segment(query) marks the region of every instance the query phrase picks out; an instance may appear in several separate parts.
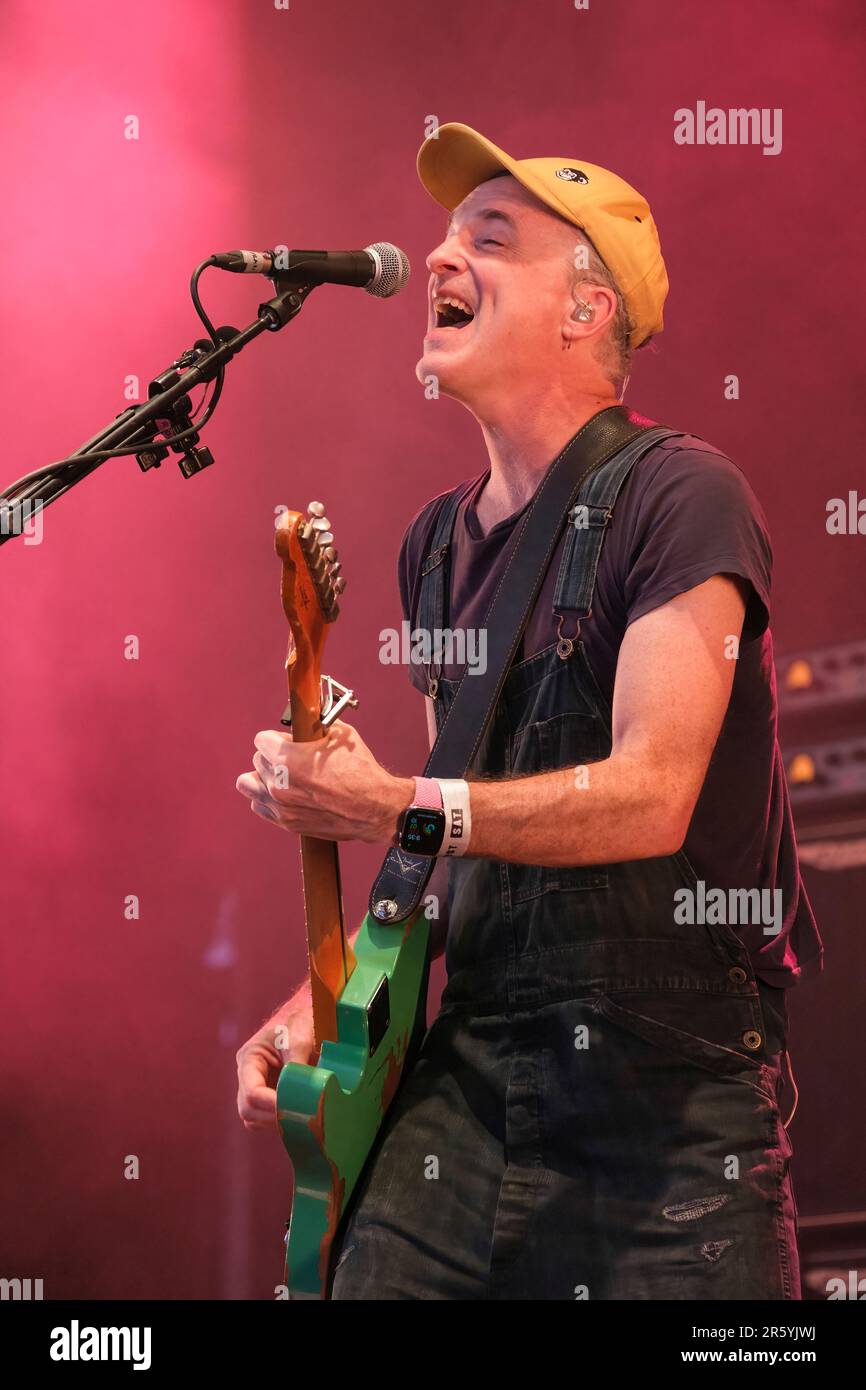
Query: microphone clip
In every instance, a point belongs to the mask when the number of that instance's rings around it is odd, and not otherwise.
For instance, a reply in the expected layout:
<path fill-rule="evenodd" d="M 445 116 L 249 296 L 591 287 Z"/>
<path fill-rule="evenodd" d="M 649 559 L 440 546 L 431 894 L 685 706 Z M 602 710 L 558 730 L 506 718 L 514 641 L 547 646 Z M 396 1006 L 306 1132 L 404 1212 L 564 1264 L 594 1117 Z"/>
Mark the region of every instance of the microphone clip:
<path fill-rule="evenodd" d="M 281 284 L 280 273 L 276 271 L 269 276 L 278 292 L 274 298 L 259 305 L 256 317 L 264 322 L 267 329 L 273 332 L 279 331 L 299 313 L 310 291 L 316 287 L 316 282 L 300 283 L 294 280 L 289 284 Z"/>
<path fill-rule="evenodd" d="M 165 415 L 154 419 L 149 426 L 150 445 L 136 453 L 136 459 L 143 472 L 159 467 L 168 456 L 170 450 L 180 455 L 177 461 L 183 477 L 189 478 L 214 463 L 214 457 L 209 448 L 200 445 L 200 434 L 194 430 L 191 417 L 192 403 L 189 395 L 183 395 L 165 408 Z M 148 398 L 152 399 L 167 391 L 181 380 L 181 373 L 176 364 L 149 383 Z M 173 442 L 173 437 L 187 432 L 184 437 L 179 443 Z M 165 442 L 154 442 L 157 432 L 165 437 Z"/>

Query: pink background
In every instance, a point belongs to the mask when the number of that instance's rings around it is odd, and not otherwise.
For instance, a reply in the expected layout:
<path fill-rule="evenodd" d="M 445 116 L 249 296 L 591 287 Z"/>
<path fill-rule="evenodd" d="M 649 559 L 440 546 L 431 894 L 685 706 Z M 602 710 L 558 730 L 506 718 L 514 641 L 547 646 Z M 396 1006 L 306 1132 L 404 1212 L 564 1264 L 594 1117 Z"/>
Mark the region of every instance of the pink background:
<path fill-rule="evenodd" d="M 382 761 L 401 774 L 420 770 L 427 750 L 423 708 L 401 668 L 379 663 L 379 630 L 401 622 L 394 567 L 402 530 L 425 499 L 486 466 L 475 422 L 452 401 L 426 401 L 413 373 L 425 321 L 425 257 L 440 237 L 444 218 L 417 183 L 413 162 L 428 117 L 471 123 L 516 155 L 557 154 L 611 166 L 647 195 L 660 228 L 672 284 L 665 335 L 638 357 L 627 400 L 651 417 L 698 432 L 742 464 L 766 509 L 775 541 L 775 631 L 778 650 L 860 636 L 866 628 L 863 538 L 826 535 L 826 501 L 864 484 L 859 416 L 863 231 L 863 10 L 859 0 L 699 6 L 691 0 L 527 3 L 294 0 L 285 12 L 262 0 L 6 2 L 2 21 L 4 482 L 70 451 L 123 408 L 127 374 L 146 382 L 201 333 L 186 291 L 191 268 L 211 252 L 241 246 L 351 247 L 386 238 L 405 248 L 415 269 L 408 291 L 390 302 L 326 286 L 282 335 L 261 339 L 230 367 L 222 401 L 205 437 L 217 464 L 188 482 L 171 462 L 143 477 L 133 460 L 113 460 L 46 512 L 43 545 L 7 544 L 0 555 L 3 609 L 2 700 L 3 1023 L 1 1275 L 45 1279 L 45 1297 L 269 1297 L 278 1279 L 290 1171 L 278 1140 L 246 1135 L 235 1116 L 234 1050 L 302 977 L 304 953 L 296 844 L 253 818 L 234 788 L 258 729 L 273 726 L 283 708 L 285 632 L 271 535 L 274 506 L 326 502 L 350 585 L 325 667 L 360 693 L 357 725 Z M 837 1210 L 839 1173 L 853 1142 L 840 1083 L 794 1040 L 804 1098 L 794 1134 L 801 1209 Z M 674 110 L 696 104 L 783 108 L 783 152 L 674 145 Z M 208 274 L 201 291 L 216 324 L 251 321 L 266 282 Z M 830 957 L 826 979 L 795 1003 L 795 1016 L 825 1011 L 834 934 L 850 917 L 822 883 L 814 888 Z M 381 851 L 354 845 L 342 855 L 348 917 L 358 919 Z M 124 920 L 124 895 L 140 895 L 141 920 Z M 741 400 L 723 399 L 726 374 L 740 376 Z M 123 659 L 126 635 L 140 638 L 140 661 Z M 140 1157 L 140 1180 L 123 1179 L 128 1154 Z M 140 118 L 140 139 L 123 138 L 127 115 Z"/>

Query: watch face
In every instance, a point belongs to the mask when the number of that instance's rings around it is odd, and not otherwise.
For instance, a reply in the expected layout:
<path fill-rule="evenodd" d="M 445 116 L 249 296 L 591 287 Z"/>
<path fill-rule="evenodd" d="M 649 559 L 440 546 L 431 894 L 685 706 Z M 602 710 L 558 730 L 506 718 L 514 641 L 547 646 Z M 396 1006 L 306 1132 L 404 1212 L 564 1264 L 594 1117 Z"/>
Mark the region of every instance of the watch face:
<path fill-rule="evenodd" d="M 413 807 L 406 812 L 400 837 L 400 847 L 408 852 L 423 855 L 432 856 L 437 854 L 443 841 L 445 829 L 445 810 Z"/>

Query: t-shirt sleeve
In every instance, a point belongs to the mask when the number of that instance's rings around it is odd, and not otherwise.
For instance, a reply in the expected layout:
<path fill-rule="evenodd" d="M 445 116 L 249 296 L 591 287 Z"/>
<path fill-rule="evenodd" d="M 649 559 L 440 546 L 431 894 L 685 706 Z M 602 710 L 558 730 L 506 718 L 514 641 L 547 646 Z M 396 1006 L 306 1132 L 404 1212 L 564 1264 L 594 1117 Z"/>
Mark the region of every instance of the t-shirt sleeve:
<path fill-rule="evenodd" d="M 634 478 L 638 485 L 626 519 L 623 586 L 628 624 L 718 573 L 740 576 L 750 586 L 742 638 L 748 641 L 760 636 L 769 624 L 772 553 L 766 518 L 743 473 L 733 462 L 715 450 L 684 448 L 669 452 L 647 479 Z"/>

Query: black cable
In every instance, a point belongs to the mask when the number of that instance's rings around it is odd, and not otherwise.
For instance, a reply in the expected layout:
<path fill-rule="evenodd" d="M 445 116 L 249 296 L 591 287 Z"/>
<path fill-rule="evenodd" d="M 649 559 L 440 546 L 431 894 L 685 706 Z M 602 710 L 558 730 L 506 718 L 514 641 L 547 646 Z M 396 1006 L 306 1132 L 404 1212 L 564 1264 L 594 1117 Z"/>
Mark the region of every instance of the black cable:
<path fill-rule="evenodd" d="M 23 475 L 0 493 L 0 502 L 14 502 L 17 491 L 47 477 L 62 475 L 63 470 L 79 467 L 88 461 L 100 461 L 120 457 L 133 457 L 147 447 L 163 447 L 180 442 L 200 431 L 212 416 L 221 395 L 225 374 L 225 364 L 219 368 L 214 381 L 214 389 L 208 406 L 200 419 L 191 416 L 192 423 L 190 427 L 166 438 L 164 446 L 150 437 L 118 449 L 93 450 L 53 462 Z M 202 304 L 198 291 L 198 282 L 205 269 L 215 264 L 216 258 L 212 256 L 195 268 L 190 280 L 190 293 L 197 314 L 214 346 L 218 348 L 221 342 L 216 330 Z M 197 409 L 202 410 L 209 386 L 205 385 L 205 395 Z"/>
<path fill-rule="evenodd" d="M 205 269 L 215 264 L 217 258 L 212 256 L 198 265 L 192 274 L 190 284 L 190 292 L 194 307 L 214 346 L 219 346 L 219 341 L 214 327 L 202 305 L 198 292 L 198 282 Z"/>
<path fill-rule="evenodd" d="M 132 442 L 121 448 L 88 450 L 30 471 L 0 491 L 0 503 L 14 505 L 22 500 L 33 501 L 15 495 L 46 478 L 55 478 L 61 482 L 65 470 L 79 470 L 111 458 L 133 457 L 146 448 L 160 448 L 169 447 L 199 433 L 212 416 L 221 396 L 225 375 L 225 362 L 215 373 L 213 392 L 201 418 L 190 415 L 192 425 L 174 434 L 157 439 L 156 433 L 149 433 L 137 443 Z M 191 276 L 190 291 L 194 308 L 214 347 L 220 348 L 221 340 L 200 299 L 198 284 L 204 270 L 217 264 L 217 257 L 211 256 L 197 266 Z M 72 477 L 67 485 L 52 495 L 52 501 L 65 493 L 77 479 Z M 272 278 L 276 289 L 280 290 L 279 275 Z M 302 261 L 292 267 L 293 273 L 306 263 Z M 197 409 L 201 410 L 204 399 Z"/>
<path fill-rule="evenodd" d="M 104 460 L 117 457 L 132 457 L 147 447 L 162 447 L 158 441 L 148 436 L 136 444 L 113 450 L 94 450 L 54 462 L 22 476 L 0 494 L 0 501 L 14 500 L 10 494 L 20 488 L 48 476 L 53 476 L 64 469 L 76 467 L 88 461 Z M 212 416 L 222 389 L 224 374 L 224 367 L 215 377 L 214 390 L 209 406 L 200 420 L 193 419 L 192 426 L 165 439 L 165 445 L 182 440 L 198 432 Z"/>

